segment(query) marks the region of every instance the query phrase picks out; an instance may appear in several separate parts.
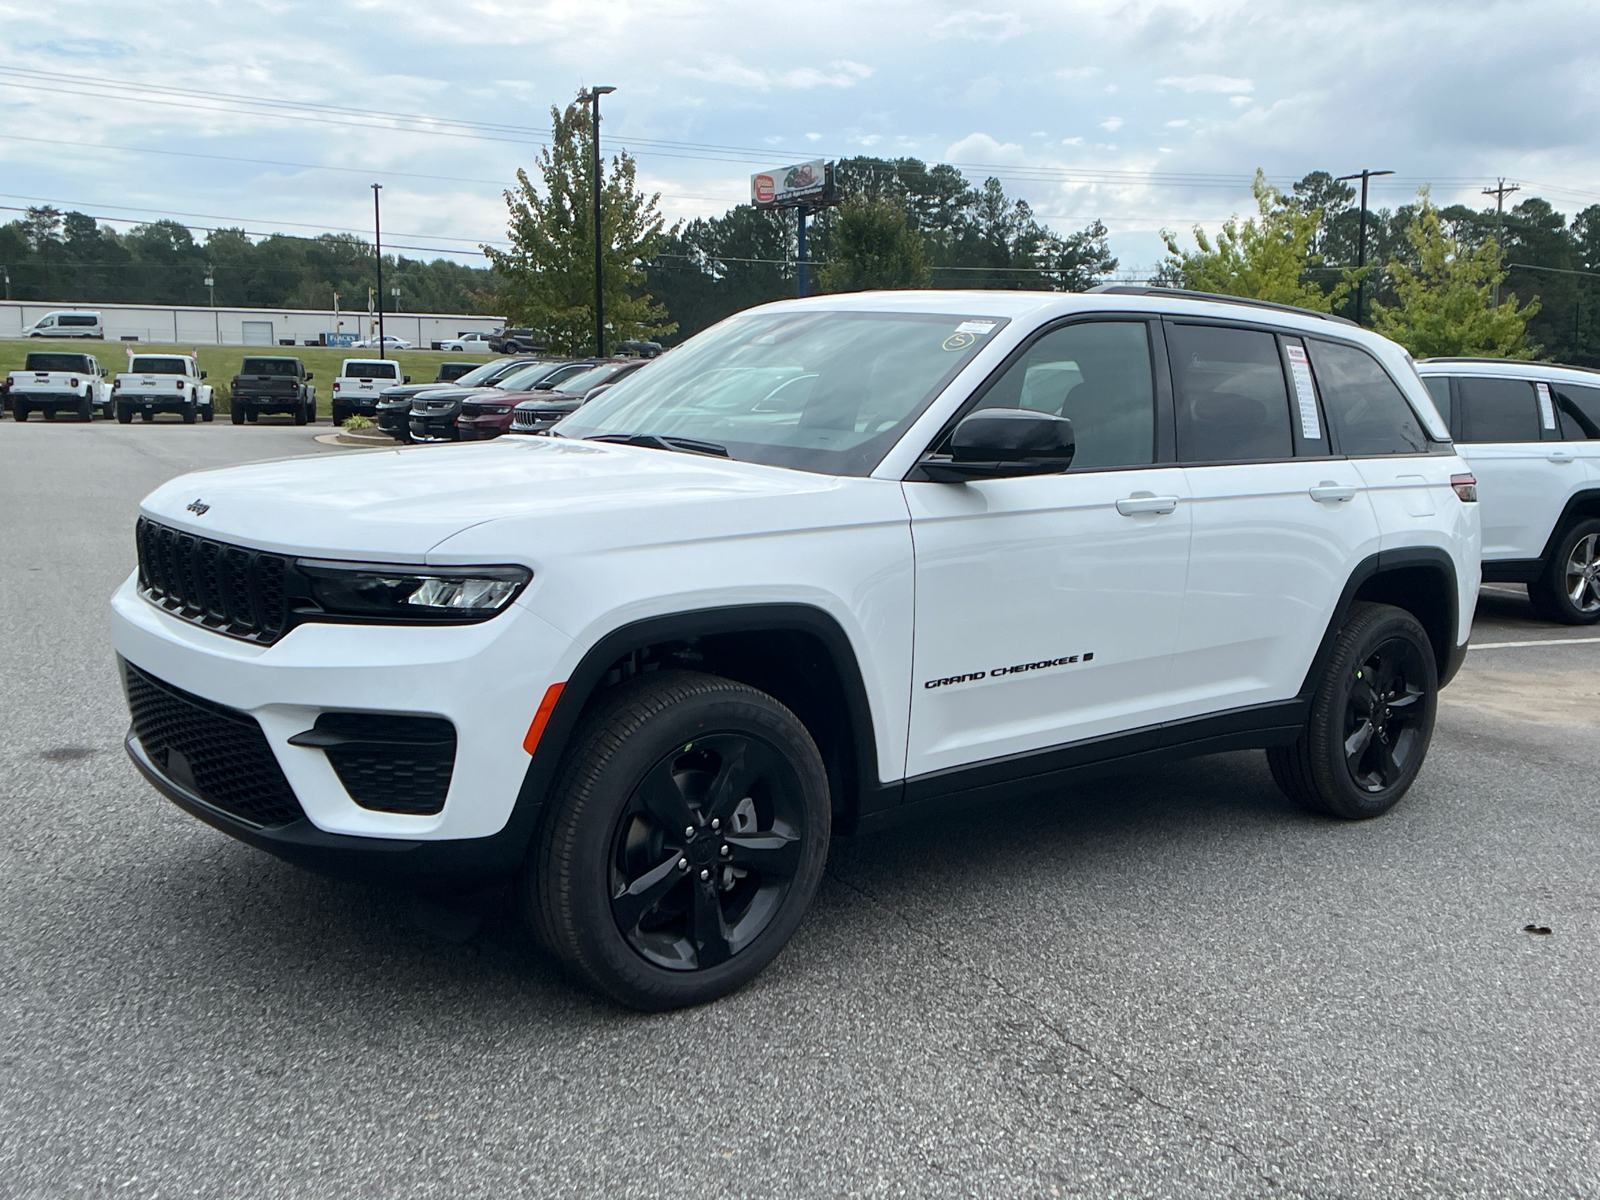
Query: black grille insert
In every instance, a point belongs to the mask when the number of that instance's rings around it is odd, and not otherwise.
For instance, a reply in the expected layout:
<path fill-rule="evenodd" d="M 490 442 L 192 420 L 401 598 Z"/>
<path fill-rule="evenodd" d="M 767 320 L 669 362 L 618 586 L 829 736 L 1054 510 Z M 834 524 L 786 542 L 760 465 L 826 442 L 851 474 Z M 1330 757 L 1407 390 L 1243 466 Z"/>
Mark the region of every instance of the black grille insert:
<path fill-rule="evenodd" d="M 238 638 L 269 644 L 279 639 L 289 627 L 290 615 L 285 576 L 288 565 L 285 558 L 185 533 L 141 517 L 136 526 L 140 586 L 148 598 L 173 614 Z"/>
<path fill-rule="evenodd" d="M 441 718 L 390 714 L 346 712 L 321 714 L 312 729 L 290 738 L 292 745 L 322 748 L 345 788 L 358 805 L 369 810 L 427 816 L 442 811 L 452 777 L 457 735 L 452 722 Z"/>
<path fill-rule="evenodd" d="M 219 809 L 259 827 L 283 826 L 306 817 L 257 721 L 246 713 L 195 696 L 156 679 L 123 659 L 121 667 L 135 735 L 151 762 L 172 780 Z"/>

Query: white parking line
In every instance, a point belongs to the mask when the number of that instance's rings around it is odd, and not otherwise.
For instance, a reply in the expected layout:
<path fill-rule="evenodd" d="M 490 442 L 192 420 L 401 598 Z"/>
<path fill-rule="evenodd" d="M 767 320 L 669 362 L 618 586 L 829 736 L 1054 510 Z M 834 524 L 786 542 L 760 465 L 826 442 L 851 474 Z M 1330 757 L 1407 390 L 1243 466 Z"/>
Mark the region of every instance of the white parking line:
<path fill-rule="evenodd" d="M 1591 644 L 1600 643 L 1600 637 L 1585 637 L 1583 638 L 1542 639 L 1474 644 L 1469 645 L 1468 650 L 1481 650 L 1544 645 L 1558 645 Z"/>

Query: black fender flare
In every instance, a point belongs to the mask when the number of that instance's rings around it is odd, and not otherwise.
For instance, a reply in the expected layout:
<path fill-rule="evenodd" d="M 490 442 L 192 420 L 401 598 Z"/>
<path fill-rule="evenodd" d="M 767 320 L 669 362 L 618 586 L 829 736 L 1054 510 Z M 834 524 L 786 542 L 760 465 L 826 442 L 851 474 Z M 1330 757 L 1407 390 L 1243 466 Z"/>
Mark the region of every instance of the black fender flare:
<path fill-rule="evenodd" d="M 1585 488 L 1569 497 L 1553 527 L 1538 560 L 1541 576 L 1556 548 L 1556 544 L 1568 524 L 1577 519 L 1585 519 L 1575 516 L 1574 510 L 1584 506 L 1592 507 L 1597 511 L 1591 515 L 1600 516 L 1600 488 Z"/>

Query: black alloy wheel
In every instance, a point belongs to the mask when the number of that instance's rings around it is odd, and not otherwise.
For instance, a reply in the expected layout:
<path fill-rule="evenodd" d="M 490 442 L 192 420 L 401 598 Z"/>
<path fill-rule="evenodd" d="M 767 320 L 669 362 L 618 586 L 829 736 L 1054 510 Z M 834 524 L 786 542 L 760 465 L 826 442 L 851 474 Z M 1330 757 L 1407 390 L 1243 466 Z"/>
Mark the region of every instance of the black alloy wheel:
<path fill-rule="evenodd" d="M 1269 748 L 1267 755 L 1273 776 L 1283 793 L 1310 810 L 1347 819 L 1366 819 L 1389 811 L 1409 789 L 1423 764 L 1430 742 L 1437 709 L 1437 670 L 1433 649 L 1425 631 L 1410 613 L 1392 606 L 1362 601 L 1354 604 L 1335 640 L 1313 697 L 1308 721 L 1294 745 Z"/>
<path fill-rule="evenodd" d="M 1600 622 L 1600 520 L 1591 519 L 1573 523 L 1558 538 L 1542 578 L 1528 585 L 1529 597 L 1538 615 L 1547 620 L 1572 625 L 1585 625 Z"/>
<path fill-rule="evenodd" d="M 623 1004 L 650 1011 L 709 1002 L 744 984 L 776 956 L 798 925 L 821 879 L 831 827 L 828 784 L 819 753 L 803 724 L 775 698 L 735 681 L 693 672 L 669 671 L 642 676 L 609 690 L 574 734 L 543 833 L 529 856 L 518 887 L 525 917 L 539 939 L 577 975 Z"/>

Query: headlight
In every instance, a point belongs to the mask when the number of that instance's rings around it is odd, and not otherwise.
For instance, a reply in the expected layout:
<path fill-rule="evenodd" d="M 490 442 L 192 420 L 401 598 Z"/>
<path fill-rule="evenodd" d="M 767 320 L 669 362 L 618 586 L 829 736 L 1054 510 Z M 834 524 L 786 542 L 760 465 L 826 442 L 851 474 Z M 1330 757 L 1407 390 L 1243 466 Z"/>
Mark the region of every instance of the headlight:
<path fill-rule="evenodd" d="M 531 581 L 532 572 L 521 566 L 440 568 L 298 559 L 295 565 L 308 582 L 311 595 L 322 611 L 330 616 L 404 623 L 425 622 L 463 623 L 487 620 L 505 609 Z"/>

